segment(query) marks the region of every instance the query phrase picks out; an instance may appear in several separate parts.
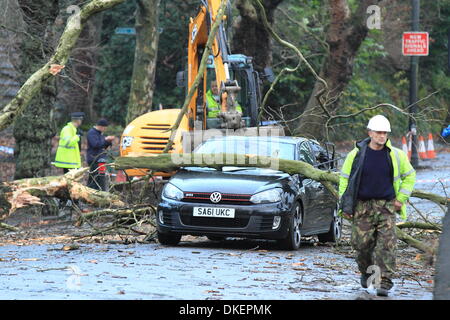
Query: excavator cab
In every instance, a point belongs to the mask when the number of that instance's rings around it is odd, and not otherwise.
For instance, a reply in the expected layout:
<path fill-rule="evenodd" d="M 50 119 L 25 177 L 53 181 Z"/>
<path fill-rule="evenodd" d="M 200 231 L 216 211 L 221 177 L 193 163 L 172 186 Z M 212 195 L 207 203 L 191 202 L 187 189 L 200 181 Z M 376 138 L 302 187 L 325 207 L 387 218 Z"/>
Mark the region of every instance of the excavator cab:
<path fill-rule="evenodd" d="M 253 127 L 257 125 L 258 107 L 261 100 L 261 81 L 258 73 L 253 69 L 252 58 L 241 54 L 229 55 L 230 67 L 230 83 L 237 88 L 234 91 L 234 99 L 238 110 L 242 113 L 241 118 L 241 123 L 239 127 Z M 223 117 L 213 117 L 209 116 L 211 113 L 207 101 L 201 101 L 197 106 L 197 113 L 195 117 L 199 122 L 206 116 L 206 120 L 205 125 L 197 129 L 221 129 L 225 128 Z M 213 56 L 210 56 L 207 67 L 206 78 L 206 92 L 212 90 L 212 83 L 217 81 L 215 77 L 215 68 Z M 186 72 L 180 71 L 177 75 L 177 86 L 182 87 L 186 86 L 185 76 Z M 220 93 L 217 95 L 221 104 Z M 206 107 L 206 112 L 202 109 Z M 203 91 L 203 88 L 198 89 Z"/>
<path fill-rule="evenodd" d="M 183 116 L 173 141 L 173 145 L 169 153 L 191 152 L 198 144 L 211 137 L 227 134 L 240 135 L 256 135 L 261 134 L 261 128 L 256 128 L 258 124 L 258 111 L 261 100 L 261 77 L 270 80 L 270 72 L 265 71 L 261 76 L 254 70 L 251 57 L 240 54 L 231 54 L 225 31 L 223 22 L 213 43 L 206 70 L 189 104 L 187 113 Z M 150 156 L 154 154 L 162 153 L 171 135 L 171 129 L 182 109 L 163 109 L 149 112 L 133 120 L 125 129 L 121 138 L 120 150 L 121 156 L 133 156 L 141 155 Z M 187 70 L 177 73 L 177 85 L 185 87 L 187 92 L 194 85 L 211 26 L 217 15 L 221 0 L 202 0 L 198 16 L 190 19 L 189 28 L 187 66 Z M 213 117 L 208 113 L 207 92 L 211 87 L 211 80 L 215 80 L 219 89 L 217 100 L 220 109 Z M 129 176 L 146 174 L 147 170 L 138 169 L 126 171 Z M 281 127 L 265 127 L 266 131 L 277 130 L 278 135 L 285 135 Z"/>

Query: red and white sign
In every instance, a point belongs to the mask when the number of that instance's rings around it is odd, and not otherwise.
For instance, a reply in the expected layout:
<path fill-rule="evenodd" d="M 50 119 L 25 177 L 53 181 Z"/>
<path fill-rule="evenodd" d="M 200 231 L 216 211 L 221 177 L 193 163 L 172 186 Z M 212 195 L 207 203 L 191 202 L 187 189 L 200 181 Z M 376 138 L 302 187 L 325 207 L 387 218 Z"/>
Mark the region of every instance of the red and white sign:
<path fill-rule="evenodd" d="M 403 35 L 402 47 L 403 55 L 408 56 L 428 56 L 429 52 L 429 36 L 428 32 L 404 32 Z"/>

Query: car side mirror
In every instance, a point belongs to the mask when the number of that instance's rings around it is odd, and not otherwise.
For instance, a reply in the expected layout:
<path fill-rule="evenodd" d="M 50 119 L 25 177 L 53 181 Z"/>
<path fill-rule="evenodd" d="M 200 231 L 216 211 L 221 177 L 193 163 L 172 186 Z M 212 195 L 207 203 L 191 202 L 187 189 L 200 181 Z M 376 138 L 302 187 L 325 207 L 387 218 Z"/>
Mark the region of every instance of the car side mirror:
<path fill-rule="evenodd" d="M 271 83 L 273 83 L 275 80 L 275 76 L 273 71 L 272 68 L 268 67 L 264 68 L 264 73 L 263 78 L 264 78 Z"/>
<path fill-rule="evenodd" d="M 176 77 L 176 83 L 177 87 L 183 88 L 186 87 L 187 79 L 186 80 L 187 76 L 186 78 L 187 72 L 185 71 L 178 71 Z"/>

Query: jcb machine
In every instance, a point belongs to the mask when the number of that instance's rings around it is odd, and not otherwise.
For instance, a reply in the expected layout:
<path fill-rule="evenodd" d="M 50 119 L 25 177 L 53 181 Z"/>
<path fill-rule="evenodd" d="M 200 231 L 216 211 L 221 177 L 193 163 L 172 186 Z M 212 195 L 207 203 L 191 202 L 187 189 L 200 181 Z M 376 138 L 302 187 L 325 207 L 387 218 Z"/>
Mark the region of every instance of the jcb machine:
<path fill-rule="evenodd" d="M 201 82 L 193 96 L 190 102 L 187 113 L 183 118 L 176 135 L 170 152 L 182 153 L 189 152 L 202 140 L 219 134 L 248 135 L 256 135 L 258 112 L 261 99 L 261 93 L 260 86 L 262 82 L 258 73 L 253 69 L 252 58 L 241 54 L 230 54 L 223 21 L 213 44 L 207 68 Z M 170 137 L 170 130 L 182 109 L 164 109 L 147 113 L 133 120 L 125 129 L 122 136 L 120 148 L 121 156 L 162 153 Z M 190 89 L 198 72 L 200 63 L 210 30 L 220 5 L 221 0 L 201 0 L 200 10 L 196 18 L 191 20 L 189 25 L 188 58 L 187 71 L 182 71 L 177 74 L 177 85 Z M 219 88 L 215 95 L 219 109 L 217 113 L 211 112 L 212 106 L 208 104 L 207 93 L 211 98 L 211 88 L 213 84 Z M 145 175 L 145 170 L 127 170 L 127 175 Z M 270 79 L 274 75 L 267 69 L 263 77 Z M 280 131 L 281 136 L 284 132 L 277 127 Z M 193 136 L 201 136 L 200 140 Z M 268 126 L 262 130 L 269 130 Z"/>

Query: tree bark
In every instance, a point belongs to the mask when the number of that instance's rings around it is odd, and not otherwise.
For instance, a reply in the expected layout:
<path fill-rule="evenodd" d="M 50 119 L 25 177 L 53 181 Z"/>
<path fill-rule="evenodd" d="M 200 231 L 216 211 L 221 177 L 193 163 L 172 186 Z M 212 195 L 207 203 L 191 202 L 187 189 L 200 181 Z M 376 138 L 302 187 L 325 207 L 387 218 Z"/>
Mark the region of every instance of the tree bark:
<path fill-rule="evenodd" d="M 339 182 L 339 174 L 336 172 L 332 172 L 320 170 L 307 163 L 299 161 L 279 159 L 260 156 L 252 156 L 232 154 L 219 154 L 215 155 L 205 154 L 169 154 L 165 153 L 147 157 L 120 157 L 116 159 L 115 164 L 116 169 L 126 169 L 141 168 L 150 169 L 156 172 L 173 172 L 184 166 L 195 167 L 207 167 L 219 169 L 225 166 L 253 167 L 270 168 L 282 171 L 291 174 L 299 174 L 306 177 L 321 182 L 336 198 L 338 195 L 336 188 Z M 413 238 L 397 227 L 396 230 L 398 239 L 420 250 L 429 254 L 434 254 L 436 250 Z M 447 203 L 449 199 L 436 195 L 415 190 L 411 196 L 428 199 L 438 203 L 443 202 Z"/>
<path fill-rule="evenodd" d="M 264 25 L 258 11 L 252 3 L 252 0 L 237 0 L 236 5 L 240 15 L 236 20 L 233 27 L 232 52 L 235 53 L 240 53 L 248 56 L 253 57 L 254 66 L 256 70 L 260 72 L 264 70 L 264 68 L 272 65 L 272 39 L 270 34 Z M 274 21 L 274 13 L 277 7 L 283 0 L 260 0 L 266 11 L 267 19 L 271 25 Z"/>
<path fill-rule="evenodd" d="M 43 205 L 39 197 L 46 197 L 50 196 L 65 199 L 83 200 L 86 202 L 99 207 L 124 206 L 125 204 L 120 200 L 118 196 L 110 193 L 96 190 L 89 188 L 78 182 L 88 170 L 88 168 L 81 168 L 83 169 L 72 170 L 68 173 L 62 176 L 57 176 L 34 178 L 17 180 L 0 184 L 0 220 L 7 217 L 19 208 L 31 205 Z"/>
<path fill-rule="evenodd" d="M 359 1 L 359 5 L 356 11 L 352 14 L 349 6 L 347 0 L 329 0 L 329 4 L 331 9 L 331 20 L 327 35 L 327 41 L 330 49 L 322 67 L 320 75 L 327 83 L 329 91 L 327 98 L 333 101 L 326 106 L 328 111 L 331 115 L 339 108 L 339 98 L 351 79 L 353 70 L 354 60 L 361 44 L 367 35 L 368 31 L 366 24 L 367 15 L 366 10 L 368 6 L 380 2 L 380 0 L 365 0 Z M 306 136 L 321 141 L 326 139 L 325 123 L 329 117 L 319 105 L 316 98 L 317 93 L 323 88 L 323 84 L 317 81 L 311 94 L 302 117 L 300 117 L 299 128 L 295 130 L 295 134 Z"/>
<path fill-rule="evenodd" d="M 51 159 L 51 140 L 56 130 L 51 117 L 51 107 L 55 102 L 56 90 L 55 82 L 53 79 L 45 84 L 40 92 L 36 94 L 22 114 L 16 119 L 14 127 L 14 137 L 16 141 L 15 152 L 15 179 L 43 176 L 47 175 Z M 19 0 L 20 9 L 23 13 L 25 37 L 21 44 L 21 60 L 19 68 L 22 83 L 49 58 L 53 50 L 52 43 L 52 29 L 59 10 L 58 0 L 42 0 L 38 1 L 32 0 Z M 33 123 L 32 129 L 29 124 Z"/>
<path fill-rule="evenodd" d="M 137 0 L 137 8 L 135 28 L 136 28 L 136 45 L 134 63 L 126 123 L 129 123 L 137 117 L 152 110 L 152 103 L 155 81 L 159 35 L 158 18 L 158 9 L 160 4 L 160 0 Z"/>

